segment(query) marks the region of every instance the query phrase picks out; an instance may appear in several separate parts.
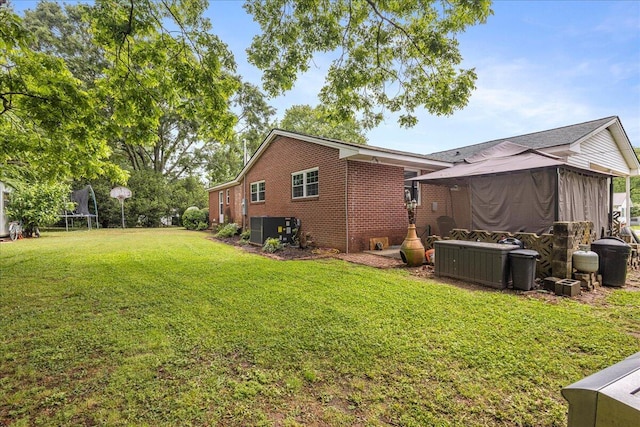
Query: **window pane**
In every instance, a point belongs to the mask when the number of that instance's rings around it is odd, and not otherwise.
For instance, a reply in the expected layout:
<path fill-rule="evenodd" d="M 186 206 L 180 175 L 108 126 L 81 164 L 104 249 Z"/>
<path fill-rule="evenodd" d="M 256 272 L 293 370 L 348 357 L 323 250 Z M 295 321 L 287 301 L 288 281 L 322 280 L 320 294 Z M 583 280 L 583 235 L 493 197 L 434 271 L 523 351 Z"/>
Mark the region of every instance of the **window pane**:
<path fill-rule="evenodd" d="M 303 174 L 292 175 L 292 180 L 293 186 L 303 185 Z"/>
<path fill-rule="evenodd" d="M 317 183 L 307 184 L 307 196 L 314 196 L 318 195 L 318 183 L 316 182 Z"/>
<path fill-rule="evenodd" d="M 304 196 L 303 191 L 303 186 L 295 186 L 297 187 L 293 187 L 293 197 L 295 198 L 302 197 Z"/>
<path fill-rule="evenodd" d="M 317 183 L 318 181 L 318 171 L 317 170 L 313 171 L 307 172 L 307 182 L 308 184 L 313 183 Z"/>
<path fill-rule="evenodd" d="M 251 189 L 251 201 L 254 202 L 264 201 L 265 199 L 265 183 L 263 182 L 257 182 L 255 183 L 251 183 L 250 187 Z"/>

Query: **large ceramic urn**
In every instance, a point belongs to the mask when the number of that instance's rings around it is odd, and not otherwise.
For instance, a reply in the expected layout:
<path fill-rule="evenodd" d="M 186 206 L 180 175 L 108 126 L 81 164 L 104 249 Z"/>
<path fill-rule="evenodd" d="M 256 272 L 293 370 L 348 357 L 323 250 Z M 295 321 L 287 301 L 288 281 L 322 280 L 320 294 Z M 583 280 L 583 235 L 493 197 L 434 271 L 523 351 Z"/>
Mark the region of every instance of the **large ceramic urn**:
<path fill-rule="evenodd" d="M 415 224 L 409 224 L 407 235 L 400 248 L 400 254 L 403 261 L 410 267 L 415 267 L 420 266 L 424 263 L 425 250 L 421 241 L 417 236 Z"/>

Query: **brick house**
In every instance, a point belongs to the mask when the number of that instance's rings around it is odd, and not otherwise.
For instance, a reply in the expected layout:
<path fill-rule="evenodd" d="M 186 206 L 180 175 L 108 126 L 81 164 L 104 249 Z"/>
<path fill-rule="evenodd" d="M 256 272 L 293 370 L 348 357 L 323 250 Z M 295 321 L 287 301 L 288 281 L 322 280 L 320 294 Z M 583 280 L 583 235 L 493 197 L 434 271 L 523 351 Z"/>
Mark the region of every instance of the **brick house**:
<path fill-rule="evenodd" d="M 269 134 L 235 180 L 209 188 L 209 203 L 210 219 L 213 224 L 233 222 L 249 229 L 251 217 L 294 217 L 301 220 L 302 231 L 310 234 L 316 244 L 346 252 L 358 252 L 370 249 L 370 238 L 387 237 L 390 245 L 400 245 L 406 234 L 408 219 L 404 204 L 404 190 L 409 189 L 417 201 L 416 224 L 418 235 L 422 237 L 435 234 L 447 237 L 446 224 L 441 223 L 441 218 L 450 218 L 457 228 L 474 229 L 472 198 L 468 177 L 462 180 L 440 183 L 411 181 L 416 177 L 460 165 L 467 159 L 504 142 L 511 142 L 552 156 L 562 163 L 562 167 L 600 181 L 601 193 L 610 194 L 611 177 L 624 177 L 626 182 L 626 199 L 630 200 L 630 177 L 640 174 L 640 163 L 618 117 L 613 116 L 549 130 L 423 155 L 349 143 L 276 129 Z M 564 215 L 556 208 L 555 217 L 549 219 L 549 226 L 555 221 L 575 221 L 592 220 L 593 208 L 584 207 Z M 493 186 L 503 190 L 508 195 L 521 193 L 515 173 L 509 172 L 488 175 L 504 181 Z M 611 206 L 606 194 L 596 196 L 598 215 L 608 216 Z M 557 207 L 560 191 L 551 190 Z M 494 231 L 520 231 L 503 228 Z"/>
<path fill-rule="evenodd" d="M 420 194 L 423 187 L 406 179 L 447 167 L 452 163 L 434 160 L 422 155 L 364 145 L 353 144 L 276 129 L 269 134 L 237 177 L 232 181 L 208 189 L 211 224 L 234 222 L 245 228 L 249 227 L 251 217 L 269 216 L 274 217 L 295 217 L 301 221 L 301 230 L 309 235 L 318 246 L 335 248 L 343 252 L 358 252 L 368 249 L 370 238 L 386 237 L 391 245 L 400 245 L 406 234 L 408 219 L 404 204 L 404 188 L 410 189 L 420 206 L 423 200 L 430 200 L 430 195 Z"/>

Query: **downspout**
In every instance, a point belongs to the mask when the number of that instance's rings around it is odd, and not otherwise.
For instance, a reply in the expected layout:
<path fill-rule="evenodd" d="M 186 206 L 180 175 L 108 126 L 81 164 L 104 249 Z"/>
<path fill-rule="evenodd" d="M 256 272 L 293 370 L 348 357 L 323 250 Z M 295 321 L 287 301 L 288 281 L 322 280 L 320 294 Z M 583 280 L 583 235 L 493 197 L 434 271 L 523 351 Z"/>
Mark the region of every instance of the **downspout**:
<path fill-rule="evenodd" d="M 345 198 L 345 215 L 346 247 L 346 253 L 349 253 L 349 226 L 348 203 L 348 160 L 345 159 L 345 192 L 344 190 Z"/>
<path fill-rule="evenodd" d="M 242 192 L 241 209 L 243 225 L 243 230 L 246 230 L 246 219 L 248 212 L 248 203 L 246 197 L 246 174 L 243 178 Z"/>

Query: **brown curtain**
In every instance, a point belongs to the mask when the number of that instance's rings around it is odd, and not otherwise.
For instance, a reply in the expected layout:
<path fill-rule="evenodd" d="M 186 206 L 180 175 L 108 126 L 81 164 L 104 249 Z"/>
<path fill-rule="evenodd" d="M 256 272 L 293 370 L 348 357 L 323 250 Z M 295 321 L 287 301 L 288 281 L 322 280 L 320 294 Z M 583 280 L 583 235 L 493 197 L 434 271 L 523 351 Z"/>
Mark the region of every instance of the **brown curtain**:
<path fill-rule="evenodd" d="M 608 186 L 608 178 L 604 176 L 596 176 L 581 174 L 565 169 L 560 169 L 558 180 L 559 210 L 559 221 L 591 221 L 594 225 L 594 230 L 599 237 L 603 229 L 608 230 L 609 195 Z"/>
<path fill-rule="evenodd" d="M 469 181 L 471 192 L 472 229 L 494 231 L 527 232 L 540 234 L 548 232 L 552 226 L 555 219 L 555 176 L 556 172 L 555 168 L 518 172 L 493 176 L 471 177 Z"/>

